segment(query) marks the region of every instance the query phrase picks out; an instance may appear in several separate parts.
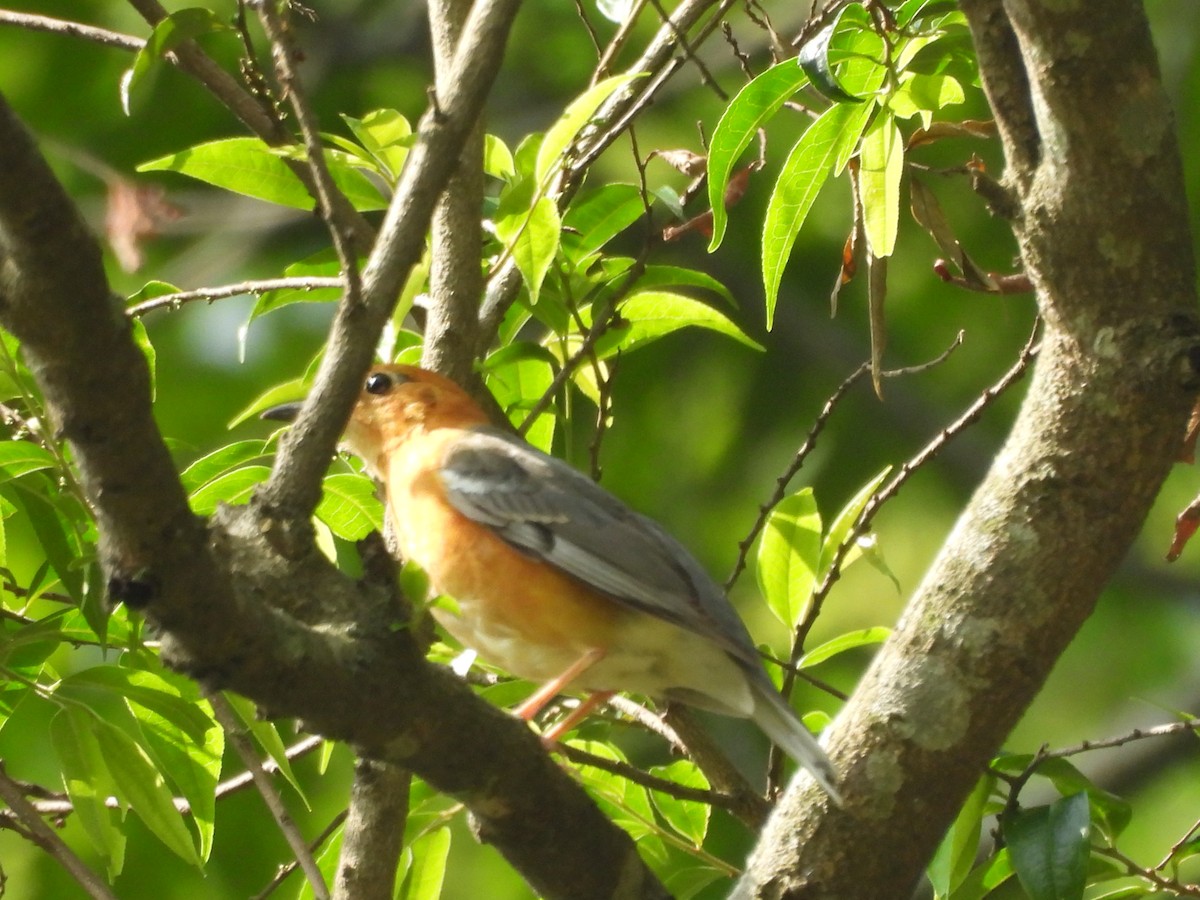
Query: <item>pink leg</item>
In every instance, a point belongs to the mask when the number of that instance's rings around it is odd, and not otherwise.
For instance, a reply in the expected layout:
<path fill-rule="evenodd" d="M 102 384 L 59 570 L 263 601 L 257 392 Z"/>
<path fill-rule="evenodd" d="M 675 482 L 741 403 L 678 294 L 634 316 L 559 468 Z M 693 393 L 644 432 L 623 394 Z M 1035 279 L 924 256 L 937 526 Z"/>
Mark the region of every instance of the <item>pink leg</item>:
<path fill-rule="evenodd" d="M 549 749 L 553 749 L 561 737 L 586 717 L 595 709 L 612 697 L 614 692 L 609 691 L 591 693 L 578 707 L 542 735 L 542 742 Z"/>
<path fill-rule="evenodd" d="M 552 698 L 563 691 L 569 683 L 606 655 L 604 649 L 592 649 L 585 653 L 561 674 L 540 688 L 514 710 L 515 715 L 527 721 L 535 717 Z"/>

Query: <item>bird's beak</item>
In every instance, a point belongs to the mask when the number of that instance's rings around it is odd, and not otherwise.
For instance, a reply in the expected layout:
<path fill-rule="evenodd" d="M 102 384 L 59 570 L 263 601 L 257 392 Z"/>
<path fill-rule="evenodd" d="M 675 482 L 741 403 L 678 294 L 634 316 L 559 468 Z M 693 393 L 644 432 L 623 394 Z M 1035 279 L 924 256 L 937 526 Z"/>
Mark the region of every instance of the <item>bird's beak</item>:
<path fill-rule="evenodd" d="M 260 413 L 260 419 L 288 422 L 293 422 L 297 418 L 303 402 L 298 401 L 296 402 L 287 403 L 268 408 Z"/>

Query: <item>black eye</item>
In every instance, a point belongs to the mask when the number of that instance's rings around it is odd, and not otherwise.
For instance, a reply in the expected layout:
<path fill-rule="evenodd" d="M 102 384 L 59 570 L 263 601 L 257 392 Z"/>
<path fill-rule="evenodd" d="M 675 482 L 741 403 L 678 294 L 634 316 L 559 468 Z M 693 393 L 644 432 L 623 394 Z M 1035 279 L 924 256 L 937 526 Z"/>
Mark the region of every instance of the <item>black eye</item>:
<path fill-rule="evenodd" d="M 369 393 L 376 395 L 383 395 L 389 392 L 396 382 L 394 378 L 389 374 L 385 372 L 374 372 L 368 375 L 365 384 L 365 390 Z"/>

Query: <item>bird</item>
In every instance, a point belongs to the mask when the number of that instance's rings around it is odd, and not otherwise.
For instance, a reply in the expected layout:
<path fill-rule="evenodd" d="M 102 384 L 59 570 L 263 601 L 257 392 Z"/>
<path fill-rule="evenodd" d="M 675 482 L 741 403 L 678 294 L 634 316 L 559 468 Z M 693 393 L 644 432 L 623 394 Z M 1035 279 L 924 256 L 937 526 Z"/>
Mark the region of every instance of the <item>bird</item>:
<path fill-rule="evenodd" d="M 723 592 L 679 541 L 569 464 L 537 449 L 514 434 L 493 427 L 485 410 L 451 379 L 412 365 L 380 364 L 369 370 L 344 432 L 342 445 L 362 459 L 365 471 L 384 486 L 386 509 L 402 557 L 422 567 L 435 591 L 453 598 L 453 605 L 432 607 L 434 618 L 467 649 L 513 675 L 543 685 L 513 712 L 531 721 L 551 699 L 569 689 L 591 694 L 572 714 L 542 737 L 553 742 L 614 692 L 627 691 L 754 721 L 767 737 L 809 772 L 835 802 L 840 802 L 835 770 L 824 750 L 773 685 L 746 628 Z M 263 412 L 265 419 L 294 420 L 300 404 L 287 404 Z"/>

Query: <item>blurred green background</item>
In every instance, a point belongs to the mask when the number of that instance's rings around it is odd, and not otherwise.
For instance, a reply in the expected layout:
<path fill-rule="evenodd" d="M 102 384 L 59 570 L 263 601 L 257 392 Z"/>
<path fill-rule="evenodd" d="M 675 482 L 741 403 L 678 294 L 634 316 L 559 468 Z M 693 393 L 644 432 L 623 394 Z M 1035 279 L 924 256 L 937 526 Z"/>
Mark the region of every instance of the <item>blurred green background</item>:
<path fill-rule="evenodd" d="M 709 271 L 739 298 L 736 321 L 767 349 L 761 355 L 708 332 L 683 332 L 620 359 L 616 384 L 616 419 L 601 454 L 606 486 L 679 536 L 720 580 L 731 570 L 740 541 L 829 394 L 870 353 L 862 278 L 843 290 L 837 317 L 830 317 L 829 298 L 850 220 L 848 184 L 827 185 L 799 240 L 783 282 L 774 329 L 764 332 L 758 233 L 772 178 L 801 126 L 784 112 L 770 125 L 767 172 L 751 181 L 720 250 L 709 256 L 698 234 L 661 247 L 662 259 Z M 909 221 L 890 267 L 887 367 L 912 366 L 935 358 L 963 331 L 963 345 L 940 367 L 886 383 L 883 403 L 862 383 L 837 411 L 793 488 L 811 484 L 827 517 L 885 465 L 899 465 L 932 438 L 1009 366 L 1032 327 L 1032 298 L 969 294 L 945 285 L 930 270 L 937 249 Z M 1068 745 L 1170 720 L 1180 709 L 1200 714 L 1200 613 L 1196 586 L 1200 547 L 1169 567 L 1163 561 L 1175 516 L 1200 490 L 1200 471 L 1176 469 L 1119 576 L 1006 747 L 1017 752 Z M 130 117 L 120 109 L 118 83 L 132 57 L 88 42 L 0 25 L 0 89 L 43 143 L 45 153 L 98 232 L 103 231 L 106 169 L 130 178 L 139 163 L 204 140 L 243 133 L 229 115 L 184 76 L 165 70 Z M 237 412 L 273 383 L 299 376 L 320 346 L 330 309 L 317 303 L 292 306 L 253 323 L 240 360 L 239 335 L 253 302 L 243 297 L 151 315 L 145 320 L 158 354 L 157 416 L 182 465 L 237 436 L 264 436 L 269 430 L 256 422 L 226 429 Z M 907 485 L 876 521 L 880 548 L 902 591 L 869 566 L 856 567 L 832 592 L 814 638 L 895 620 L 1005 434 L 1023 388 L 1017 387 Z M 178 175 L 138 176 L 161 187 L 184 214 L 150 244 L 140 272 L 109 268 L 114 290 L 129 295 L 153 277 L 189 289 L 281 274 L 283 267 L 324 246 L 327 237 L 312 216 L 209 190 Z M 429 61 L 423 5 L 372 0 L 310 0 L 320 22 L 296 28 L 307 55 L 302 68 L 325 128 L 345 133 L 336 116 L 392 106 L 415 119 L 425 106 Z M 571 3 L 526 0 L 488 110 L 488 128 L 515 146 L 523 135 L 547 127 L 586 82 L 596 55 Z M 218 898 L 252 896 L 266 885 L 287 848 L 274 828 L 264 826 L 259 797 L 247 791 L 219 804 L 216 850 L 203 878 L 170 856 L 130 817 L 129 859 L 115 889 L 122 898 Z M 1200 756 L 1181 738 L 1086 755 L 1075 760 L 1104 786 L 1135 800 L 1128 850 L 1152 865 L 1200 814 Z M 1200 173 L 1200 6 L 1186 0 L 1157 0 L 1150 7 L 1168 89 L 1176 107 L 1193 207 Z M 638 127 L 640 149 L 701 148 L 697 122 L 709 134 L 724 104 L 686 65 Z M 927 176 L 969 251 L 985 269 L 1011 271 L 1016 247 L 1006 227 L 988 216 L 962 179 Z M 530 895 L 492 850 L 474 844 L 459 817 L 445 897 L 519 898 Z M 0 830 L 0 854 L 10 898 L 70 898 L 84 895 L 53 861 L 10 832 Z M 351 758 L 340 748 L 323 777 L 312 760 L 302 761 L 313 809 L 289 798 L 308 835 L 317 833 L 346 802 Z M 56 784 L 44 723 L 13 721 L 0 732 L 0 753 L 13 776 Z M 145 37 L 147 29 L 132 9 L 112 0 L 7 3 L 9 9 L 60 16 Z M 950 166 L 978 153 L 994 174 L 1003 168 L 996 143 L 959 141 L 917 152 L 920 163 Z M 747 573 L 733 595 L 758 638 L 778 637 Z M 726 92 L 734 92 L 744 80 L 727 45 L 715 38 L 702 54 Z M 634 178 L 627 142 L 620 142 L 591 173 L 590 184 Z M 750 841 L 739 825 L 724 820 L 714 831 L 714 851 L 738 860 Z M 766 60 L 760 33 L 735 13 L 733 33 L 761 70 Z M 849 691 L 868 658 L 863 652 L 818 674 Z M 687 180 L 660 162 L 649 164 L 650 182 L 682 189 Z M 32 536 L 13 533 L 9 555 L 38 563 Z M 231 37 L 209 41 L 212 53 L 232 67 L 239 48 Z M 787 3 L 767 3 L 782 32 L 798 13 Z M 87 849 L 76 821 L 64 829 L 73 846 Z M 744 751 L 748 766 L 761 765 L 762 746 Z M 726 741 L 746 730 L 713 722 Z M 583 1 L 603 37 L 613 30 Z M 213 5 L 220 16 L 233 16 L 232 1 Z M 977 97 L 968 117 L 988 116 Z"/>

